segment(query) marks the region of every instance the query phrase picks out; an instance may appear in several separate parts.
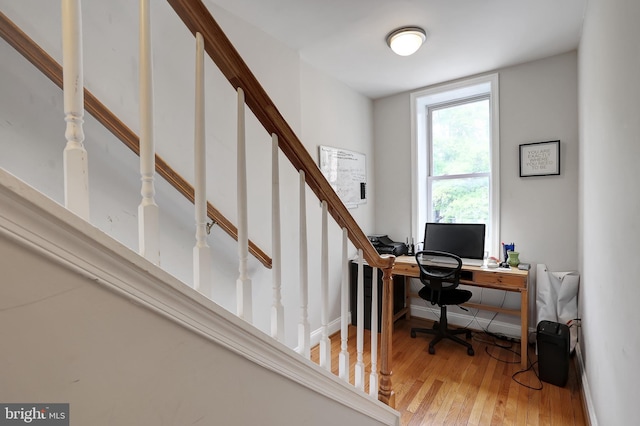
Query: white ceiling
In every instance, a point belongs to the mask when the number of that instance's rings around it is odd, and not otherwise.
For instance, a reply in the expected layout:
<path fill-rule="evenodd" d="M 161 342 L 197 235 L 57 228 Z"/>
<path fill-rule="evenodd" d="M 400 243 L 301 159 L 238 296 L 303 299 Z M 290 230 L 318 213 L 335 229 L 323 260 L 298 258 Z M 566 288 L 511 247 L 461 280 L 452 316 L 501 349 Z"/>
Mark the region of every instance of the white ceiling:
<path fill-rule="evenodd" d="M 377 98 L 408 90 L 570 51 L 578 47 L 587 0 L 204 0 L 214 3 L 255 26 L 298 51 L 302 59 L 371 98 Z M 409 25 L 424 27 L 428 40 L 417 53 L 410 57 L 396 56 L 386 45 L 385 36 L 395 28 Z"/>

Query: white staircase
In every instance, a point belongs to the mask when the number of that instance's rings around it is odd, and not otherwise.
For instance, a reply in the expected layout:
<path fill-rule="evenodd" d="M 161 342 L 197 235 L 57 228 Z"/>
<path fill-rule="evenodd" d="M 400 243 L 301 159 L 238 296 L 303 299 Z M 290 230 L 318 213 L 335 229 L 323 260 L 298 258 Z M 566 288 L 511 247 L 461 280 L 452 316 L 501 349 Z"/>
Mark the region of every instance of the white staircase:
<path fill-rule="evenodd" d="M 131 152 L 124 153 L 84 111 L 83 80 L 80 0 L 63 0 L 61 25 L 64 33 L 64 108 L 67 148 L 62 150 L 41 136 L 22 135 L 31 145 L 11 154 L 10 168 L 17 177 L 0 168 L 0 237 L 7 280 L 0 289 L 2 334 L 11 343 L 0 359 L 15 367 L 2 374 L 1 400 L 25 400 L 28 394 L 20 391 L 29 382 L 41 382 L 33 397 L 51 401 L 52 395 L 71 404 L 72 415 L 89 420 L 97 411 L 97 424 L 181 424 L 202 419 L 231 424 L 399 424 L 399 414 L 377 400 L 393 405 L 391 382 L 391 259 L 379 257 L 358 225 L 326 181 L 309 154 L 199 0 L 168 1 L 193 34 L 194 127 L 174 143 L 194 152 L 192 165 L 178 164 L 178 168 L 189 180 L 164 172 L 194 201 L 195 210 L 155 174 L 158 169 L 154 125 L 153 52 L 154 4 L 140 0 L 139 171 L 133 180 Z M 349 383 L 349 358 L 346 348 L 348 315 L 346 264 L 356 250 L 370 265 L 384 269 L 385 288 L 380 357 L 373 353 L 369 367 L 362 362 L 362 324 L 359 320 L 356 383 Z M 234 122 L 211 131 L 205 105 L 214 104 L 215 114 L 229 115 L 216 101 L 231 98 L 210 88 L 210 56 L 220 69 L 214 82 L 227 80 L 235 91 Z M 225 222 L 208 234 L 212 207 L 206 200 L 225 206 L 238 225 L 237 233 Z M 236 178 L 219 182 L 212 192 L 208 172 L 221 162 L 235 164 Z M 343 333 L 338 376 L 332 375 L 329 335 L 339 330 Z M 280 209 L 298 209 L 299 223 L 280 223 Z M 38 341 L 23 338 L 43 328 L 48 350 L 36 350 Z M 3 19 L 0 26 L 4 39 L 16 40 L 22 36 Z M 274 256 L 271 264 L 248 238 L 251 234 Z M 309 361 L 310 346 L 320 343 L 320 366 Z M 52 170 L 35 170 L 29 163 L 40 155 Z M 16 18 L 29 20 L 28 5 L 11 11 Z M 254 170 L 255 156 L 266 153 L 263 170 Z M 167 5 L 162 3 L 155 15 L 165 25 Z M 61 190 L 51 183 L 59 170 L 65 178 Z M 227 135 L 234 123 L 236 145 L 229 149 Z M 312 326 L 309 312 L 319 309 L 320 324 Z M 319 277 L 309 275 L 309 262 L 318 262 Z M 265 130 L 269 143 L 254 136 L 258 126 Z M 40 54 L 32 47 L 16 48 L 37 58 Z M 296 241 L 295 257 L 281 252 Z M 37 68 L 54 75 L 52 63 Z M 174 23 L 184 32 L 184 25 L 173 14 Z M 112 121 L 111 131 L 125 127 Z M 139 210 L 129 208 L 136 196 Z M 227 205 L 230 198 L 235 199 L 235 211 Z M 296 330 L 297 341 L 286 337 Z M 371 347 L 378 349 L 376 332 Z M 194 182 L 191 193 L 184 182 Z M 237 244 L 224 233 L 237 236 Z M 283 170 L 278 158 L 287 160 Z M 38 371 L 34 377 L 24 371 Z"/>

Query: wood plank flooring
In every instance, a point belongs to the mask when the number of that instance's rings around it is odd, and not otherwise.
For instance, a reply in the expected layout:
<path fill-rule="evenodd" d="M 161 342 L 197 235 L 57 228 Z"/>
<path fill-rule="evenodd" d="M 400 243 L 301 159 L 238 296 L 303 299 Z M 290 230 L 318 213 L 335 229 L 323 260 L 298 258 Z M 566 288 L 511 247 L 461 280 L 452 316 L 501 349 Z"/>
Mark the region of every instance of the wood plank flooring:
<path fill-rule="evenodd" d="M 410 336 L 410 327 L 431 327 L 431 322 L 416 318 L 408 320 L 401 319 L 395 323 L 393 346 L 393 372 L 392 379 L 396 400 L 396 408 L 401 414 L 401 425 L 574 425 L 579 426 L 588 425 L 584 412 L 579 382 L 573 360 L 571 360 L 568 383 L 563 388 L 539 381 L 533 370 L 538 371 L 535 350 L 531 346 L 529 352 L 530 362 L 534 364 L 532 369 L 520 373 L 519 344 L 497 339 L 480 332 L 475 332 L 472 341 L 476 356 L 468 356 L 465 348 L 449 340 L 441 341 L 436 347 L 436 355 L 428 354 L 428 343 L 431 337 L 420 333 L 414 340 Z M 353 365 L 356 361 L 356 328 L 350 326 L 349 347 L 351 368 L 350 381 L 354 381 Z M 338 355 L 340 351 L 340 334 L 332 335 L 332 371 L 338 374 Z M 370 333 L 365 329 L 366 392 L 370 369 Z M 318 363 L 318 347 L 313 347 L 311 359 Z"/>

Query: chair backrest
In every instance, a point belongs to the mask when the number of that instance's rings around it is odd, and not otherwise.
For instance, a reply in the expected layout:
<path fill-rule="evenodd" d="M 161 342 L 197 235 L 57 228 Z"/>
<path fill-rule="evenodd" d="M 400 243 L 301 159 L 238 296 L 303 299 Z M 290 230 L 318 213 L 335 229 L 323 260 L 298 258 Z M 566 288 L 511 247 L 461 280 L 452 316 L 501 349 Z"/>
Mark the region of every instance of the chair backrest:
<path fill-rule="evenodd" d="M 415 254 L 416 261 L 420 270 L 420 279 L 422 283 L 433 291 L 445 291 L 452 290 L 458 287 L 459 283 L 460 273 L 462 266 L 462 261 L 460 257 L 452 253 L 429 250 L 420 251 Z M 434 258 L 441 259 L 440 262 L 429 260 Z M 442 260 L 448 260 L 448 263 L 442 263 Z"/>

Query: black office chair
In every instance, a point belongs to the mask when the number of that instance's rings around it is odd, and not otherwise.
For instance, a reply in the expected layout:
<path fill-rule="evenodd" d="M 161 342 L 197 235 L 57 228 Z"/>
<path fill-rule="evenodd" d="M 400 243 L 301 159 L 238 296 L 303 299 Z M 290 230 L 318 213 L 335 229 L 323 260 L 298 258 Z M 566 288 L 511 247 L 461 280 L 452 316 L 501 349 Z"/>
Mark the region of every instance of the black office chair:
<path fill-rule="evenodd" d="M 420 270 L 420 279 L 424 286 L 418 293 L 421 298 L 428 301 L 433 305 L 437 305 L 441 307 L 440 321 L 435 323 L 432 329 L 416 328 L 411 328 L 411 337 L 415 338 L 417 332 L 436 335 L 429 344 L 429 354 L 435 354 L 435 344 L 445 337 L 466 347 L 468 355 L 473 356 L 474 352 L 472 345 L 458 337 L 459 334 L 466 334 L 467 339 L 471 338 L 471 331 L 466 329 L 449 329 L 447 319 L 447 305 L 458 305 L 469 301 L 473 295 L 470 291 L 458 289 L 460 274 L 462 266 L 462 260 L 454 254 L 443 252 L 426 250 L 418 252 L 414 255 Z M 452 261 L 452 265 L 439 263 L 435 266 L 424 260 L 436 256 Z"/>

